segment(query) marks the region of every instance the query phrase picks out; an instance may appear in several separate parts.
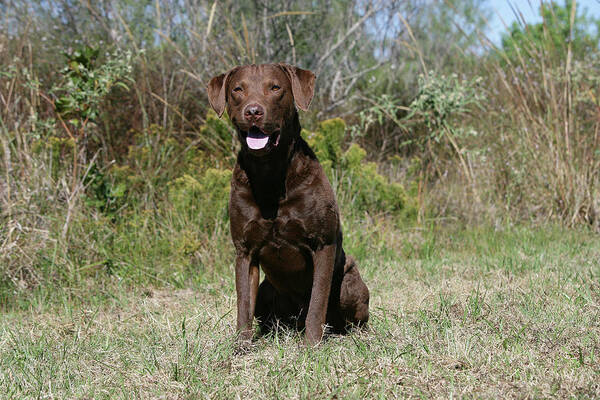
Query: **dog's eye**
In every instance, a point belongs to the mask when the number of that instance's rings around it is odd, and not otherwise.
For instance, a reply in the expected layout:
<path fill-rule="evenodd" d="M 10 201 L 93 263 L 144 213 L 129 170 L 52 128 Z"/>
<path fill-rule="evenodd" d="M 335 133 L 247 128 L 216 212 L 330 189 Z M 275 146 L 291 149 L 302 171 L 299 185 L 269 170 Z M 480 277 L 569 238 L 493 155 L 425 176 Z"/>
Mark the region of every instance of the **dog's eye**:
<path fill-rule="evenodd" d="M 281 89 L 280 86 L 276 85 L 273 85 L 271 89 L 273 91 L 277 91 Z"/>
<path fill-rule="evenodd" d="M 239 87 L 236 87 L 232 90 L 235 92 L 241 92 L 243 89 L 242 88 L 238 86 Z"/>

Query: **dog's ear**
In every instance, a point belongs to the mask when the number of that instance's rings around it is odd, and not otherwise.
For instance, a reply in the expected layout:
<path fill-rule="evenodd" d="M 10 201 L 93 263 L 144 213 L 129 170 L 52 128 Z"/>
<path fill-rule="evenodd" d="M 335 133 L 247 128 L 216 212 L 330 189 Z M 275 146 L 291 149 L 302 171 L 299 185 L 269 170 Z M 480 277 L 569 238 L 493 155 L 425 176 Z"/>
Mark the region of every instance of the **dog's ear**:
<path fill-rule="evenodd" d="M 290 80 L 294 99 L 297 107 L 304 111 L 307 111 L 314 94 L 314 87 L 316 76 L 311 71 L 302 69 L 285 63 L 280 63 L 278 64 L 284 71 Z"/>
<path fill-rule="evenodd" d="M 237 67 L 225 73 L 212 78 L 209 82 L 207 86 L 208 97 L 210 104 L 219 117 L 220 118 L 224 111 L 227 100 L 226 88 L 229 76 L 235 71 L 237 70 Z"/>

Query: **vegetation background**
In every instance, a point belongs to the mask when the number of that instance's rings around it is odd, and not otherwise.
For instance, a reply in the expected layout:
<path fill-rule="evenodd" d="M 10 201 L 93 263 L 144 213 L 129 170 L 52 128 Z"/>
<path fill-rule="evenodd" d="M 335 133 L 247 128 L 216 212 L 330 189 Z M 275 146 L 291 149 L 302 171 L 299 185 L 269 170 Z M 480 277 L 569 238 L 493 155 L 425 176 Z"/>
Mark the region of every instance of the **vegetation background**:
<path fill-rule="evenodd" d="M 527 23 L 517 7 L 498 44 L 488 38 L 493 5 L 483 0 L 328 0 L 318 1 L 98 0 L 13 0 L 0 5 L 0 397 L 121 398 L 272 397 L 279 398 L 452 397 L 600 397 L 600 242 L 600 21 L 574 1 L 538 3 L 540 23 Z M 229 241 L 227 212 L 230 172 L 238 148 L 230 123 L 210 112 L 204 86 L 209 79 L 235 65 L 282 61 L 315 71 L 317 92 L 310 111 L 301 115 L 304 133 L 324 166 L 340 201 L 348 251 L 356 257 L 372 293 L 372 322 L 367 330 L 329 339 L 318 349 L 304 349 L 297 333 L 284 331 L 257 339 L 250 354 L 236 354 L 233 326 L 233 251 Z"/>

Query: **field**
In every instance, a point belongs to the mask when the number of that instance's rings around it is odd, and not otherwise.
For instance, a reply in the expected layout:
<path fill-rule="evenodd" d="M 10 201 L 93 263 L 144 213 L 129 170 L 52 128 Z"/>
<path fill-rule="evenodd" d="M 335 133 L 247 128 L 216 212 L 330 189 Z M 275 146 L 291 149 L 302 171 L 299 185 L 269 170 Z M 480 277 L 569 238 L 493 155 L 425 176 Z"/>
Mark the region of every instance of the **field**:
<path fill-rule="evenodd" d="M 496 2 L 481 0 L 302 0 L 283 2 L 239 0 L 100 0 L 0 1 L 0 398 L 306 399 L 337 398 L 600 398 L 600 18 L 578 2 L 534 1 L 539 19 L 527 20 L 518 8 L 491 40 Z M 369 326 L 344 336 L 329 335 L 315 348 L 304 346 L 303 333 L 282 329 L 271 335 L 256 336 L 249 349 L 241 350 L 236 343 L 233 253 L 228 223 L 229 181 L 240 145 L 227 115 L 219 119 L 208 105 L 206 82 L 236 65 L 281 61 L 316 72 L 316 92 L 309 110 L 300 112 L 303 135 L 315 152 L 337 196 L 342 218 L 345 251 L 355 257 L 371 293 Z"/>
<path fill-rule="evenodd" d="M 514 398 L 594 398 L 600 396 L 600 244 L 593 233 L 566 231 L 556 226 L 533 229 L 430 231 L 387 231 L 387 244 L 369 242 L 363 250 L 349 231 L 349 251 L 359 252 L 362 271 L 372 293 L 369 327 L 346 336 L 329 336 L 318 348 L 306 348 L 299 333 L 283 330 L 274 335 L 256 338 L 248 352 L 238 353 L 235 345 L 233 265 L 219 266 L 219 273 L 205 274 L 197 285 L 184 289 L 121 286 L 116 278 L 58 299 L 55 304 L 47 305 L 43 291 L 27 307 L 2 314 L 0 321 L 0 397 L 6 398 L 314 398 L 449 398 L 453 397 Z M 412 251 L 402 257 L 393 245 Z"/>

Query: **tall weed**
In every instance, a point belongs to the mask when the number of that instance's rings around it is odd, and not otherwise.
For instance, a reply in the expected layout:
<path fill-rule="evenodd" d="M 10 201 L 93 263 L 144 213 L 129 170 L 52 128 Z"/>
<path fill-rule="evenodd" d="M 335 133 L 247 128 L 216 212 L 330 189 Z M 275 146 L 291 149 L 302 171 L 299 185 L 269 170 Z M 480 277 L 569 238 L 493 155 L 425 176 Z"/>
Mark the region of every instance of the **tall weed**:
<path fill-rule="evenodd" d="M 599 111 L 600 49 L 591 47 L 586 54 L 574 54 L 573 45 L 577 38 L 573 36 L 576 4 L 572 1 L 566 11 L 572 16 L 566 21 L 568 32 L 564 52 L 557 52 L 555 35 L 546 29 L 555 25 L 554 14 L 543 13 L 541 36 L 523 35 L 509 47 L 510 52 L 500 52 L 487 66 L 489 79 L 499 83 L 489 94 L 490 100 L 487 112 L 482 115 L 489 132 L 495 187 L 508 209 L 515 211 L 522 216 L 529 215 L 555 218 L 570 226 L 582 224 L 599 228 L 598 211 L 600 195 L 598 191 L 600 163 L 600 116 Z"/>

